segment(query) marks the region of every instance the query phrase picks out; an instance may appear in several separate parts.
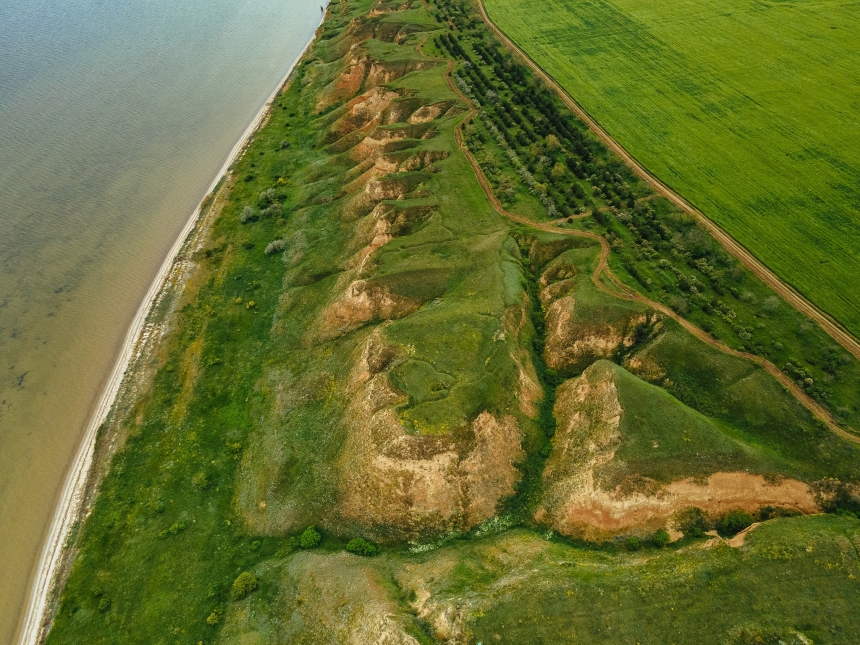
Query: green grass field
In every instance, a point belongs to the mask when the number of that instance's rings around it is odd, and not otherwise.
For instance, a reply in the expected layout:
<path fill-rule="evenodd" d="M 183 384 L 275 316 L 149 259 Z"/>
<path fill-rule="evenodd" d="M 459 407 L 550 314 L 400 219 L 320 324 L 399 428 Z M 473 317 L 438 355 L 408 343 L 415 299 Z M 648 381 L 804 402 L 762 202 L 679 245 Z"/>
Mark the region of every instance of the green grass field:
<path fill-rule="evenodd" d="M 588 1 L 552 0 L 536 4 L 525 0 L 486 0 L 490 17 L 642 163 L 735 237 L 777 273 L 856 334 L 860 333 L 860 292 L 855 287 L 860 254 L 860 43 L 851 27 L 860 21 L 859 2 L 729 1 L 603 0 Z"/>

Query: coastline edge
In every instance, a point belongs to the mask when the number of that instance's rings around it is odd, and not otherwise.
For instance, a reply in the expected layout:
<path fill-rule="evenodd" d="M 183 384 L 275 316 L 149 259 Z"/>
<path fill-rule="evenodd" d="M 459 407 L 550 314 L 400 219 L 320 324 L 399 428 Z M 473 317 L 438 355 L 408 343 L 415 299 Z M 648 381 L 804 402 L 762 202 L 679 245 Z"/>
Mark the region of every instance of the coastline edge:
<path fill-rule="evenodd" d="M 233 166 L 242 156 L 255 135 L 265 123 L 275 101 L 317 37 L 317 32 L 325 17 L 324 13 L 313 35 L 232 149 L 222 167 L 189 217 L 167 254 L 140 305 L 126 334 L 122 348 L 114 364 L 65 479 L 38 564 L 36 576 L 32 579 L 23 620 L 20 624 L 17 641 L 18 645 L 39 645 L 47 635 L 46 614 L 49 608 L 49 598 L 55 586 L 70 532 L 81 514 L 87 482 L 91 473 L 99 429 L 109 416 L 129 369 L 145 341 L 144 333 L 150 313 L 167 284 L 182 250 L 191 239 L 200 222 L 207 199 L 215 193 L 222 180 L 228 176 Z"/>

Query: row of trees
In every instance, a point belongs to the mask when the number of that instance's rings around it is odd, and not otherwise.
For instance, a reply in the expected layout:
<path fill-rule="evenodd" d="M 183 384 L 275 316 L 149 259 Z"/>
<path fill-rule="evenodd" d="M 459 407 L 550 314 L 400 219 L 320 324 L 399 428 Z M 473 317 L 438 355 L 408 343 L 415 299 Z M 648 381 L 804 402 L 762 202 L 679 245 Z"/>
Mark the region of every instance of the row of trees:
<path fill-rule="evenodd" d="M 435 40 L 438 47 L 463 63 L 458 73 L 467 88 L 472 91 L 472 97 L 482 108 L 480 115 L 491 134 L 500 134 L 503 141 L 498 141 L 504 151 L 508 148 L 515 150 L 526 171 L 515 169 L 528 190 L 539 197 L 551 216 L 574 214 L 592 206 L 595 198 L 620 206 L 625 203 L 632 205 L 634 199 L 632 189 L 624 180 L 609 175 L 596 189 L 585 190 L 577 179 L 595 179 L 605 172 L 598 164 L 590 143 L 572 117 L 563 114 L 545 88 L 529 80 L 524 69 L 496 47 L 474 38 L 467 40 L 451 34 L 443 34 Z M 483 144 L 474 137 L 468 143 L 474 150 Z M 468 46 L 475 52 L 474 58 L 467 50 Z M 493 169 L 487 168 L 489 176 Z"/>

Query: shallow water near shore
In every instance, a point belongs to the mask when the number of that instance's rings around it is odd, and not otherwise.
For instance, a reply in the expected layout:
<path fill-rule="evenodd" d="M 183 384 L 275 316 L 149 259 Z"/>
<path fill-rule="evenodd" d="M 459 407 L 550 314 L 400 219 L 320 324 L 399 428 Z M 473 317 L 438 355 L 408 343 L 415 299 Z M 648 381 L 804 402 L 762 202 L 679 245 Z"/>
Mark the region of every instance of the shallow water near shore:
<path fill-rule="evenodd" d="M 174 4 L 159 0 L 106 3 L 99 0 L 0 0 L 0 423 L 0 643 L 12 643 L 56 500 L 91 412 L 137 308 L 172 243 L 241 134 L 308 42 L 321 18 L 319 3 L 299 0 L 197 0 Z"/>

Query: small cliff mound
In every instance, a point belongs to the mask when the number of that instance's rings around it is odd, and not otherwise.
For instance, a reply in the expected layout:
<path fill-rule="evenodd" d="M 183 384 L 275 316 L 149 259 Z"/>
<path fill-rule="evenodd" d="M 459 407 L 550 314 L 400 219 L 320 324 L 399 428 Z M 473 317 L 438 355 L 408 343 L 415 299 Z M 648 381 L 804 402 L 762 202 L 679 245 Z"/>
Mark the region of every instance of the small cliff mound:
<path fill-rule="evenodd" d="M 344 112 L 332 125 L 323 142 L 328 143 L 354 131 L 370 128 L 377 125 L 382 121 L 384 112 L 399 95 L 397 92 L 381 87 L 376 87 L 357 97 L 348 103 Z"/>
<path fill-rule="evenodd" d="M 316 111 L 321 112 L 340 102 L 351 98 L 360 91 L 391 83 L 411 72 L 423 70 L 438 64 L 433 61 L 429 61 L 418 58 L 380 61 L 365 53 L 354 52 L 343 67 L 343 71 L 321 92 L 316 103 Z M 356 46 L 359 51 L 364 48 Z"/>
<path fill-rule="evenodd" d="M 525 457 L 521 446 L 523 435 L 515 418 L 509 415 L 497 416 L 485 411 L 479 414 L 463 432 L 432 434 L 408 432 L 398 415 L 398 408 L 407 404 L 408 396 L 392 386 L 390 373 L 403 353 L 384 343 L 377 332 L 369 337 L 352 373 L 355 390 L 348 414 L 348 434 L 342 454 L 339 514 L 345 524 L 358 526 L 379 540 L 416 540 L 451 529 L 464 530 L 475 526 L 492 517 L 500 500 L 513 494 L 521 475 L 516 466 Z"/>
<path fill-rule="evenodd" d="M 559 387 L 554 411 L 558 425 L 544 473 L 544 496 L 536 517 L 564 533 L 593 539 L 638 528 L 659 529 L 675 512 L 694 506 L 718 515 L 739 508 L 752 512 L 766 506 L 782 507 L 805 513 L 815 512 L 818 508 L 812 489 L 804 482 L 779 476 L 780 471 L 790 471 L 791 466 L 739 443 L 702 415 L 684 406 L 664 391 L 639 380 L 619 366 L 601 360 Z"/>
<path fill-rule="evenodd" d="M 323 312 L 319 325 L 322 338 L 331 338 L 353 330 L 371 321 L 389 320 L 402 317 L 414 311 L 423 303 L 416 299 L 392 292 L 388 285 L 374 281 L 360 279 L 351 282 L 342 295 Z"/>
<path fill-rule="evenodd" d="M 410 616 L 391 597 L 383 576 L 373 564 L 365 559 L 349 554 L 300 553 L 286 562 L 266 565 L 258 574 L 267 579 L 278 599 L 270 603 L 254 594 L 245 603 L 233 603 L 224 620 L 224 626 L 216 642 L 221 644 L 334 643 L 345 645 L 364 645 L 368 643 L 391 645 L 418 645 L 419 641 L 407 632 Z"/>
<path fill-rule="evenodd" d="M 612 306 L 611 315 L 603 317 L 593 316 L 594 312 L 587 302 L 578 302 L 575 293 L 553 298 L 554 294 L 561 292 L 566 286 L 564 281 L 550 284 L 540 292 L 541 299 L 549 303 L 546 309 L 546 342 L 544 357 L 548 366 L 562 374 L 577 374 L 597 360 L 612 358 L 634 346 L 639 340 L 650 335 L 659 318 L 649 312 L 643 312 L 624 303 Z"/>

